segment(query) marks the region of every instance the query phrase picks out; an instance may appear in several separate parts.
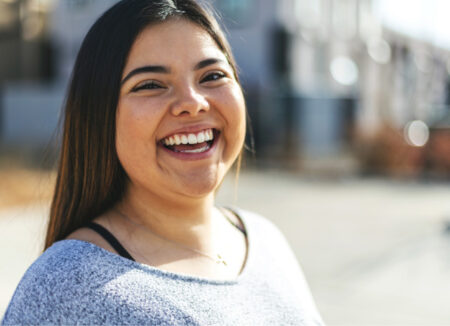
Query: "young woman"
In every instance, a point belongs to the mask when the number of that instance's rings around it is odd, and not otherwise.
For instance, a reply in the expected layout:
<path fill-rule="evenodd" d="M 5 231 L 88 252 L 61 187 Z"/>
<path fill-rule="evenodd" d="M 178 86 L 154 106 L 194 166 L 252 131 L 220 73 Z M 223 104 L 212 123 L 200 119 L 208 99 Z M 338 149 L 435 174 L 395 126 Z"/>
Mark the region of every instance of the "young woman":
<path fill-rule="evenodd" d="M 265 219 L 250 212 L 214 207 L 214 195 L 227 172 L 240 155 L 244 143 L 246 109 L 233 58 L 228 45 L 216 21 L 193 0 L 122 0 L 106 12 L 93 26 L 83 42 L 75 65 L 65 108 L 64 132 L 55 195 L 52 203 L 45 252 L 29 269 L 18 286 L 3 320 L 3 324 L 176 325 L 322 325 L 321 321 L 295 258 L 281 233 Z"/>

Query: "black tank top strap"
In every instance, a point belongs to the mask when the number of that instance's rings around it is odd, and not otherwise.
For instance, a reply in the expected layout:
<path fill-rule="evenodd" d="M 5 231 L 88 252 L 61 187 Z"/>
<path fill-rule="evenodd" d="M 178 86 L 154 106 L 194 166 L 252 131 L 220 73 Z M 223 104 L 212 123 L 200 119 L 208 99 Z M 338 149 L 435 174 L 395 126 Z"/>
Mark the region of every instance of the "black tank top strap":
<path fill-rule="evenodd" d="M 101 225 L 94 222 L 89 222 L 85 227 L 89 228 L 97 233 L 107 241 L 116 251 L 119 255 L 125 258 L 135 261 L 135 260 L 129 253 L 120 243 L 115 236 L 102 226 Z"/>
<path fill-rule="evenodd" d="M 243 225 L 242 220 L 238 213 L 233 209 L 229 207 L 219 207 L 219 208 L 230 223 L 234 226 L 244 234 L 244 236 L 247 236 L 247 233 L 245 229 L 242 225 L 238 224 L 233 220 L 230 218 L 228 214 L 230 213 L 234 215 L 237 219 L 241 221 L 241 222 Z"/>

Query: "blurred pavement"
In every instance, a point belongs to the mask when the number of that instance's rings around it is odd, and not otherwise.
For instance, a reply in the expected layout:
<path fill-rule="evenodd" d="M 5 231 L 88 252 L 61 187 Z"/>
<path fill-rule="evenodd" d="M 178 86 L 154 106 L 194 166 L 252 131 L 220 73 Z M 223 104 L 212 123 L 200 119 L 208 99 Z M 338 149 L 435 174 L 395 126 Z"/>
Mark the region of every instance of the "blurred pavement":
<path fill-rule="evenodd" d="M 287 237 L 301 263 L 320 311 L 327 325 L 353 325 L 357 326 L 374 325 L 420 325 L 427 326 L 450 325 L 450 312 L 448 305 L 450 298 L 450 231 L 446 231 L 446 223 L 450 223 L 450 184 L 367 179 L 315 180 L 298 175 L 274 171 L 244 171 L 240 177 L 237 199 L 234 201 L 234 177 L 231 173 L 224 183 L 217 199 L 218 204 L 232 204 L 260 213 L 275 222 Z M 46 206 L 33 205 L 0 211 L 0 316 L 2 315 L 18 281 L 39 252 L 45 227 Z"/>

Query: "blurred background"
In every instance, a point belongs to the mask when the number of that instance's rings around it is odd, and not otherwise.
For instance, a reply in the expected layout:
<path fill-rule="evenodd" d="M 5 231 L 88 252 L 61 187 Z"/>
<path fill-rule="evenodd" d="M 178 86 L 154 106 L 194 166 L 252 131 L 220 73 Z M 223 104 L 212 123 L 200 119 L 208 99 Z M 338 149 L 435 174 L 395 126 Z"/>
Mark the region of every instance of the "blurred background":
<path fill-rule="evenodd" d="M 218 203 L 230 203 L 259 212 L 274 221 L 286 235 L 301 263 L 325 322 L 329 325 L 450 325 L 450 313 L 446 303 L 450 301 L 450 83 L 450 1 L 439 0 L 211 0 L 225 28 L 240 70 L 253 132 L 246 143 L 255 150 L 247 152 L 237 193 L 232 175 L 226 180 L 218 197 Z M 94 20 L 117 0 L 0 0 L 0 262 L 0 316 L 4 311 L 17 283 L 28 266 L 39 254 L 55 176 L 54 169 L 58 148 L 58 122 L 70 72 L 83 37 Z"/>

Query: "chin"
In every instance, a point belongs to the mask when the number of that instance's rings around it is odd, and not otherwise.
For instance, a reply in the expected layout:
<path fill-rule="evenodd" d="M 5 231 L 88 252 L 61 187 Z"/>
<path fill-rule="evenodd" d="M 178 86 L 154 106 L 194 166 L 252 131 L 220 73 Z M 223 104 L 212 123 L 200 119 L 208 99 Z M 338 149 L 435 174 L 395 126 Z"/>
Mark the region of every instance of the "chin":
<path fill-rule="evenodd" d="M 219 173 L 219 171 L 203 171 L 203 173 L 195 173 L 187 175 L 183 179 L 182 184 L 183 192 L 189 196 L 197 198 L 205 197 L 209 195 L 214 194 L 217 189 L 220 185 L 226 173 Z"/>

